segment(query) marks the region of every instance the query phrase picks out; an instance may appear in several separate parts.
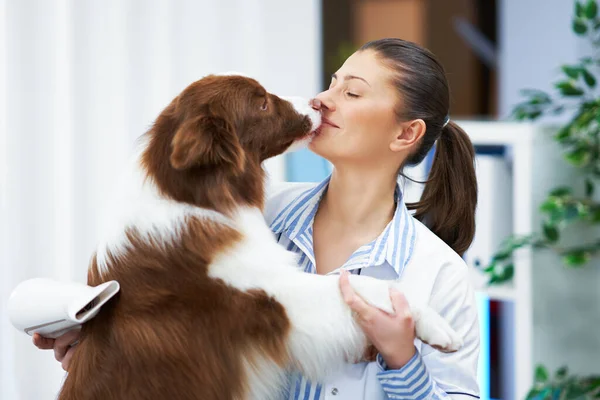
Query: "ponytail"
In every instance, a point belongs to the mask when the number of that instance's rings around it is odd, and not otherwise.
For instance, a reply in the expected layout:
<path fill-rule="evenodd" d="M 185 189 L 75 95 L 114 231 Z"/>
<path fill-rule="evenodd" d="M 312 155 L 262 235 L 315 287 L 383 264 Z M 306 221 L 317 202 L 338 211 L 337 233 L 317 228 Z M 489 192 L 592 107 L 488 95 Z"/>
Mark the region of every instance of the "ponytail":
<path fill-rule="evenodd" d="M 461 256 L 471 245 L 475 232 L 475 213 L 477 201 L 477 184 L 474 165 L 475 151 L 468 135 L 457 125 L 453 121 L 449 121 L 442 131 L 437 143 L 432 166 L 423 193 L 419 202 L 406 204 L 409 210 L 416 210 L 414 217 L 423 223 L 433 232 Z"/>

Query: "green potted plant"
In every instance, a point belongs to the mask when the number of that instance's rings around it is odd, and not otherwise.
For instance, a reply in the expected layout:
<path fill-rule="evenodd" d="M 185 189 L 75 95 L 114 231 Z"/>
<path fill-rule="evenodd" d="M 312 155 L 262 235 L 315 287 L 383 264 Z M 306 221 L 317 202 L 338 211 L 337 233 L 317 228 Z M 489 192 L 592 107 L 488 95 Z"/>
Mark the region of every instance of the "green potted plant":
<path fill-rule="evenodd" d="M 539 206 L 539 210 L 543 217 L 543 222 L 539 230 L 528 235 L 507 237 L 485 269 L 490 286 L 512 281 L 514 270 L 513 255 L 516 250 L 528 246 L 535 250 L 544 249 L 556 252 L 567 268 L 585 267 L 600 251 L 600 234 L 593 229 L 600 226 L 600 203 L 594 195 L 600 176 L 600 96 L 597 80 L 600 64 L 600 18 L 597 0 L 576 0 L 572 25 L 572 32 L 591 43 L 591 55 L 580 59 L 573 63 L 561 65 L 561 77 L 554 83 L 555 93 L 551 94 L 537 89 L 522 90 L 524 100 L 513 108 L 512 118 L 522 121 L 535 121 L 548 116 L 564 114 L 568 116 L 568 121 L 557 129 L 554 139 L 563 149 L 565 162 L 577 168 L 580 173 L 579 178 L 570 185 L 555 188 Z M 526 399 L 537 400 L 600 399 L 600 376 L 585 376 L 569 375 L 566 367 L 560 368 L 551 376 L 545 366 L 537 365 L 535 372 L 534 384 Z M 565 229 L 573 226 L 587 234 L 569 235 L 569 244 L 564 244 Z"/>
<path fill-rule="evenodd" d="M 579 399 L 583 400 L 600 398 L 600 377 L 596 376 L 586 377 L 581 377 L 569 375 L 566 367 L 562 367 L 555 372 L 554 376 L 550 376 L 546 368 L 542 366 L 537 366 L 535 373 L 535 381 L 534 386 L 527 395 L 527 400 L 556 400 Z"/>
<path fill-rule="evenodd" d="M 567 227 L 576 223 L 593 227 L 600 226 L 600 202 L 594 198 L 595 189 L 600 175 L 600 96 L 596 78 L 600 64 L 600 17 L 596 0 L 576 0 L 572 27 L 574 33 L 591 42 L 593 51 L 591 56 L 582 58 L 574 63 L 561 66 L 562 75 L 554 85 L 556 93 L 551 94 L 535 89 L 528 89 L 521 91 L 525 99 L 514 107 L 512 117 L 520 121 L 541 119 L 546 116 L 564 114 L 572 115 L 567 123 L 561 126 L 554 137 L 564 151 L 565 162 L 575 166 L 581 172 L 579 180 L 569 187 L 558 187 L 551 191 L 539 208 L 544 217 L 544 221 L 539 231 L 523 236 L 509 236 L 494 255 L 484 271 L 488 276 L 490 285 L 511 281 L 514 269 L 512 259 L 515 250 L 526 246 L 553 250 L 560 256 L 567 267 L 582 267 L 600 252 L 600 236 L 581 235 L 576 243 L 566 246 L 561 243 L 561 234 Z"/>

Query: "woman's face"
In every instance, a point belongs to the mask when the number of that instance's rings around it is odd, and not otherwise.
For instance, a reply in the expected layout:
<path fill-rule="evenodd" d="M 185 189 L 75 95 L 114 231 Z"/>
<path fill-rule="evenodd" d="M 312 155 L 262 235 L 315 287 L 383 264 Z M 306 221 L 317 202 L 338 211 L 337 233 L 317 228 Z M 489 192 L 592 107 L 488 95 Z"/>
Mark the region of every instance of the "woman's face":
<path fill-rule="evenodd" d="M 367 50 L 358 52 L 350 56 L 338 71 L 333 75 L 329 89 L 317 95 L 316 99 L 320 100 L 323 122 L 319 133 L 312 141 L 309 147 L 315 153 L 336 164 L 349 161 L 356 164 L 376 164 L 392 157 L 397 158 L 389 146 L 399 134 L 401 128 L 396 118 L 395 109 L 399 99 L 392 83 L 392 72 L 378 60 L 375 52 Z"/>

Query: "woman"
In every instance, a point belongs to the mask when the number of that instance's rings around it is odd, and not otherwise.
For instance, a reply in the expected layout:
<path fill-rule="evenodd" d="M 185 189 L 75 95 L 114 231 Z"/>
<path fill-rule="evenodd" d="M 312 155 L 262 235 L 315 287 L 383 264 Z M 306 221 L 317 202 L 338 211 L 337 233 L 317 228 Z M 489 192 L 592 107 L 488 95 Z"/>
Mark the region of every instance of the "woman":
<path fill-rule="evenodd" d="M 468 281 L 467 267 L 460 257 L 469 246 L 474 236 L 474 217 L 477 195 L 473 147 L 467 135 L 449 119 L 449 91 L 443 68 L 431 53 L 415 44 L 397 39 L 384 39 L 368 43 L 351 56 L 333 76 L 329 89 L 319 94 L 311 104 L 323 114 L 323 126 L 309 146 L 312 151 L 330 161 L 334 167 L 332 175 L 320 184 L 288 184 L 272 189 L 264 214 L 280 244 L 300 254 L 299 264 L 308 273 L 328 274 L 341 272 L 340 287 L 345 299 L 376 350 L 374 360 L 351 364 L 325 384 L 310 383 L 300 376 L 291 377 L 289 399 L 465 399 L 479 396 L 476 376 L 479 347 L 479 335 L 474 293 Z M 391 316 L 364 303 L 349 287 L 347 273 L 368 275 L 382 279 L 401 279 L 414 296 L 422 298 L 447 319 L 464 338 L 464 346 L 456 353 L 444 354 L 415 339 L 414 325 L 403 294 L 391 292 L 396 314 Z M 396 180 L 404 166 L 420 163 L 436 142 L 436 151 L 429 178 L 419 203 L 405 204 Z M 56 357 L 66 370 L 71 354 L 68 345 L 77 339 L 77 333 L 69 333 L 54 341 L 35 336 L 34 341 L 39 348 L 54 348 Z M 413 218 L 407 209 L 415 209 Z"/>

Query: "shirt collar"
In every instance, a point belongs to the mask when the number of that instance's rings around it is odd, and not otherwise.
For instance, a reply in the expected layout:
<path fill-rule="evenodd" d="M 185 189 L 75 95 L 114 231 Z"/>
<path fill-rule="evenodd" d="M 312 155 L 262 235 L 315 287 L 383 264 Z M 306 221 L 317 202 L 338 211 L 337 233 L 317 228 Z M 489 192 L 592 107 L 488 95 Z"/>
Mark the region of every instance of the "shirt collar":
<path fill-rule="evenodd" d="M 278 215 L 273 221 L 270 226 L 271 230 L 277 234 L 285 232 L 289 239 L 294 240 L 300 233 L 304 232 L 311 226 L 320 201 L 327 187 L 330 180 L 330 176 L 316 186 L 303 192 L 288 204 Z"/>
<path fill-rule="evenodd" d="M 411 258 L 416 236 L 414 219 L 404 204 L 401 190 L 397 184 L 395 193 L 397 205 L 393 218 L 380 235 L 372 242 L 363 246 L 355 252 L 342 268 L 352 269 L 380 265 L 385 262 L 389 263 L 399 276 Z M 309 231 L 312 238 L 312 224 L 321 199 L 331 178 L 327 177 L 323 182 L 303 192 L 288 204 L 271 223 L 270 228 L 276 234 L 284 233 L 292 241 L 298 241 L 300 235 L 305 236 Z"/>

